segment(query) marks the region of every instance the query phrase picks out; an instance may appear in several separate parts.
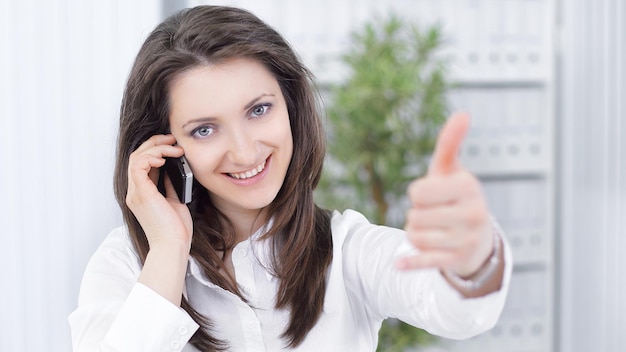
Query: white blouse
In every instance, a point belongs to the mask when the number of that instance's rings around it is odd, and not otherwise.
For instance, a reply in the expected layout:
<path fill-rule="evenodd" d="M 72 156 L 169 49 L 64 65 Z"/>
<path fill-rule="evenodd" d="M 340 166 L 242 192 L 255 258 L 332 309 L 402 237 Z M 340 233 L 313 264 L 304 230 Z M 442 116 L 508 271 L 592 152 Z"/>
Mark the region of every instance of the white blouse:
<path fill-rule="evenodd" d="M 376 351 L 378 331 L 384 318 L 394 317 L 437 335 L 454 339 L 468 338 L 491 328 L 496 322 L 503 308 L 512 270 L 512 260 L 509 247 L 505 244 L 505 272 L 503 285 L 499 291 L 480 298 L 466 299 L 448 284 L 437 269 L 419 270 L 404 272 L 396 270 L 394 265 L 397 257 L 415 252 L 402 230 L 370 224 L 360 213 L 349 210 L 343 213 L 333 212 L 331 224 L 334 251 L 322 315 L 304 341 L 293 351 Z M 198 327 L 186 312 L 138 282 L 141 265 L 125 227 L 120 227 L 110 233 L 92 257 L 86 269 L 81 287 L 77 309 L 69 316 L 74 351 L 198 351 L 187 343 Z M 184 293 L 194 308 L 214 322 L 214 336 L 229 342 L 229 351 L 285 351 L 285 341 L 280 338 L 289 320 L 289 311 L 275 309 L 275 298 L 279 281 L 267 270 L 269 249 L 268 242 L 259 240 L 261 230 L 249 239 L 240 243 L 234 248 L 232 259 L 237 281 L 248 302 L 209 282 L 193 259 L 189 263 Z"/>

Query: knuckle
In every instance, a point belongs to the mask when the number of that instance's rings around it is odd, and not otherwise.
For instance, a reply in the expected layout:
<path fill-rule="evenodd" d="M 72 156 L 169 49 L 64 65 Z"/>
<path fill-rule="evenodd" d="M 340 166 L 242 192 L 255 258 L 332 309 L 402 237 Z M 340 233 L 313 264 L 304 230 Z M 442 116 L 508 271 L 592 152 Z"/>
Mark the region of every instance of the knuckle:
<path fill-rule="evenodd" d="M 420 211 L 414 208 L 410 208 L 407 212 L 407 224 L 409 228 L 414 228 L 418 227 L 420 219 Z"/>
<path fill-rule="evenodd" d="M 427 241 L 422 237 L 424 236 L 413 236 L 412 240 L 411 241 L 412 243 L 415 247 L 423 249 L 427 248 Z"/>
<path fill-rule="evenodd" d="M 410 236 L 410 240 L 413 245 L 418 248 L 423 249 L 430 249 L 434 247 L 434 245 L 433 240 L 429 237 L 427 233 L 423 231 L 414 231 Z"/>
<path fill-rule="evenodd" d="M 415 201 L 419 199 L 422 196 L 426 181 L 422 178 L 414 180 L 410 183 L 407 189 L 407 193 L 411 201 Z"/>
<path fill-rule="evenodd" d="M 476 194 L 481 192 L 481 187 L 480 182 L 473 174 L 468 171 L 462 171 L 458 176 L 457 181 L 460 187 L 461 187 L 471 194 Z"/>
<path fill-rule="evenodd" d="M 475 235 L 471 236 L 467 236 L 466 243 L 466 247 L 471 248 L 475 248 L 479 246 L 481 242 L 481 239 L 479 235 Z"/>
<path fill-rule="evenodd" d="M 463 220 L 466 225 L 471 228 L 482 226 L 485 222 L 487 218 L 487 213 L 485 209 L 481 206 L 477 204 L 471 204 L 463 213 Z"/>
<path fill-rule="evenodd" d="M 136 200 L 135 199 L 131 194 L 131 192 L 128 192 L 125 198 L 125 203 L 129 208 L 133 208 L 136 204 Z"/>

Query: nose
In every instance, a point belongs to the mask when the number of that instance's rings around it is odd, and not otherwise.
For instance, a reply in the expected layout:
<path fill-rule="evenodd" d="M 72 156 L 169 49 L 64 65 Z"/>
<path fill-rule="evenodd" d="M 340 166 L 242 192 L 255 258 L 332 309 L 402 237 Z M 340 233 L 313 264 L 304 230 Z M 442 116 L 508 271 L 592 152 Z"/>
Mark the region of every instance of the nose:
<path fill-rule="evenodd" d="M 257 158 L 258 150 L 252 134 L 243 129 L 236 129 L 231 132 L 229 137 L 230 137 L 229 149 L 227 153 L 227 157 L 229 161 L 236 165 L 247 166 L 252 166 L 258 161 Z"/>

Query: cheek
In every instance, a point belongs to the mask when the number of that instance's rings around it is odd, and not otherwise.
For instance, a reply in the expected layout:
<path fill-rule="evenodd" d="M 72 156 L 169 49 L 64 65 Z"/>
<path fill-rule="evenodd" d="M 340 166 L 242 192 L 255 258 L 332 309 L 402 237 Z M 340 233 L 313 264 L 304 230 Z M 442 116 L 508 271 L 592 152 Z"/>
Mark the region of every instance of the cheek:
<path fill-rule="evenodd" d="M 290 124 L 289 123 L 289 119 L 285 118 L 282 122 L 279 127 L 274 128 L 272 131 L 274 140 L 279 141 L 282 145 L 282 147 L 288 150 L 291 155 L 293 148 L 293 138 Z"/>
<path fill-rule="evenodd" d="M 287 149 L 288 149 L 290 153 L 290 155 L 293 150 L 293 138 L 291 130 L 289 125 L 287 123 L 287 126 L 283 129 L 281 137 L 279 137 L 283 142 L 283 146 Z"/>
<path fill-rule="evenodd" d="M 216 154 L 210 150 L 206 150 L 203 148 L 185 148 L 185 155 L 191 167 L 193 175 L 196 179 L 202 183 L 201 181 L 203 177 L 209 174 L 209 170 L 214 170 L 216 167 L 218 158 Z"/>
<path fill-rule="evenodd" d="M 268 120 L 266 123 L 251 125 L 250 130 L 250 137 L 256 141 L 269 146 L 280 148 L 281 154 L 285 154 L 286 153 L 291 154 L 293 147 L 293 139 L 288 117 L 286 110 L 281 116 L 277 116 L 271 120 Z"/>

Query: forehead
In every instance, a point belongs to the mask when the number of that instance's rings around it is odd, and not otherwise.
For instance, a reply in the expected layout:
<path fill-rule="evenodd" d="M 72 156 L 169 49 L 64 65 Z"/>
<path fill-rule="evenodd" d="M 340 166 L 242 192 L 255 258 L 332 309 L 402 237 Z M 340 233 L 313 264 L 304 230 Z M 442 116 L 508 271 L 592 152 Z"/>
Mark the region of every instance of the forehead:
<path fill-rule="evenodd" d="M 273 74 L 262 64 L 255 60 L 243 58 L 237 58 L 214 64 L 204 65 L 195 67 L 180 74 L 171 82 L 169 91 L 170 105 L 170 118 L 188 117 L 190 118 L 225 113 L 232 109 L 240 109 L 253 99 L 262 94 L 270 94 L 277 95 L 281 94 L 279 85 Z"/>

